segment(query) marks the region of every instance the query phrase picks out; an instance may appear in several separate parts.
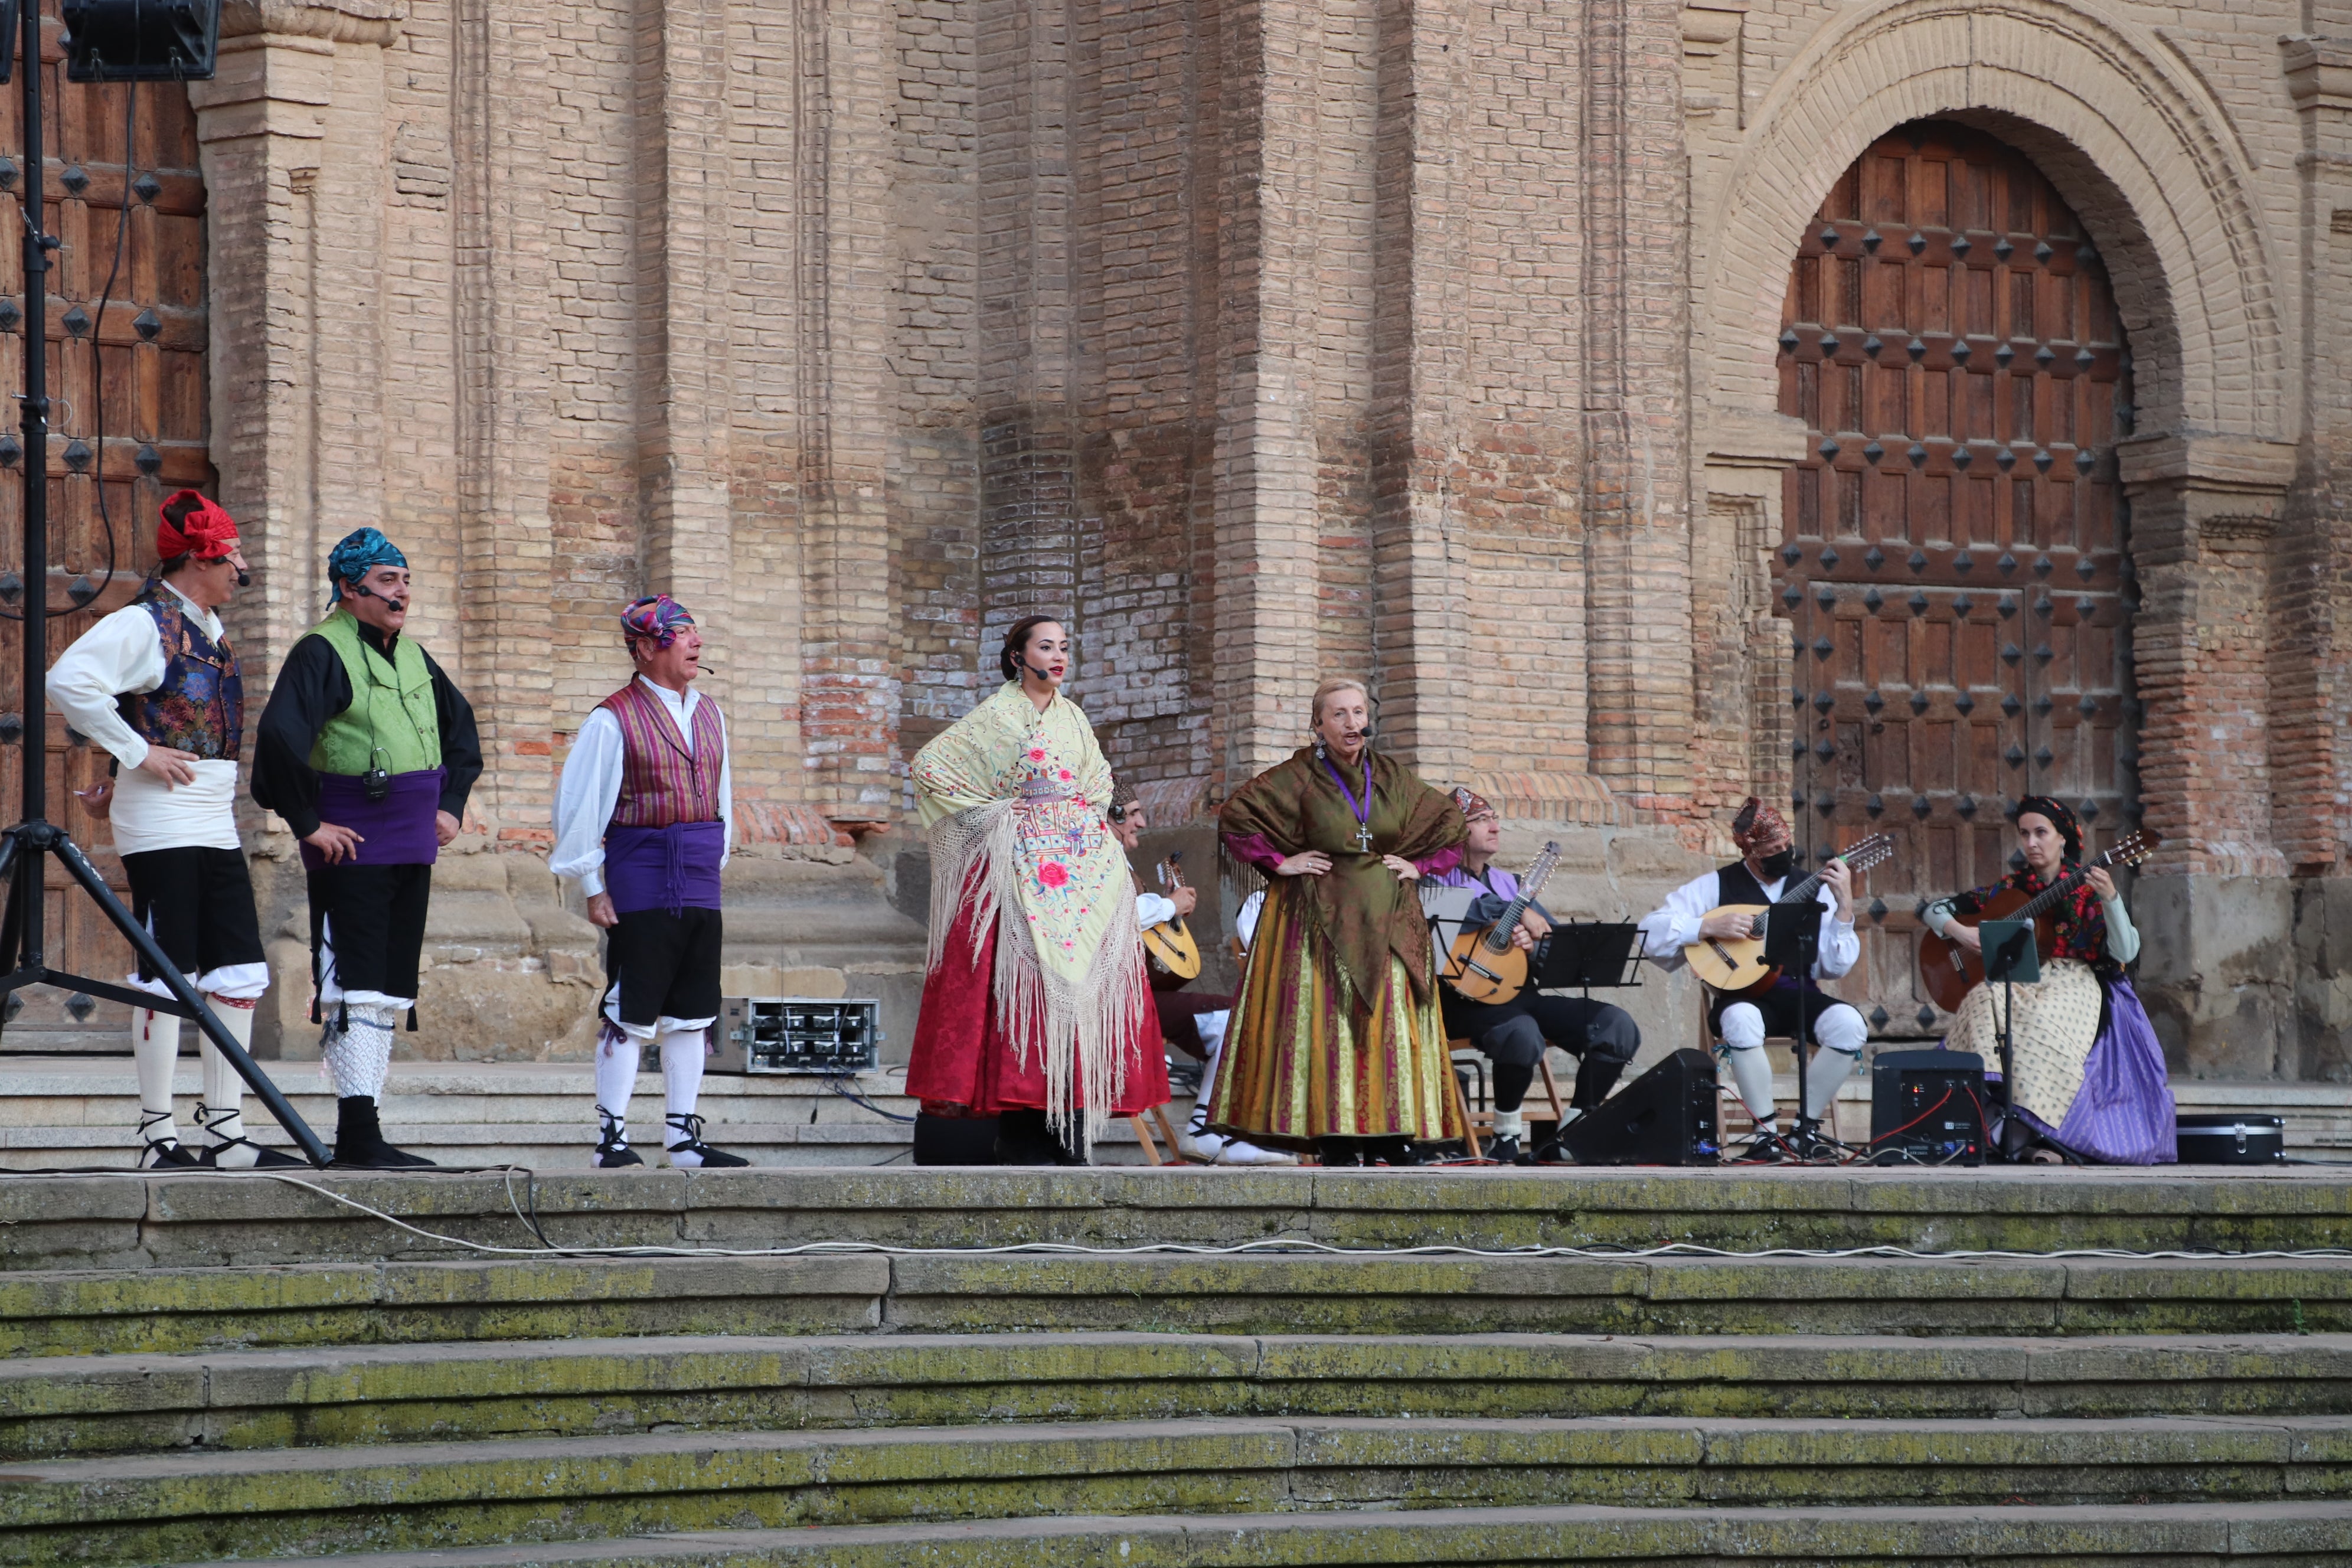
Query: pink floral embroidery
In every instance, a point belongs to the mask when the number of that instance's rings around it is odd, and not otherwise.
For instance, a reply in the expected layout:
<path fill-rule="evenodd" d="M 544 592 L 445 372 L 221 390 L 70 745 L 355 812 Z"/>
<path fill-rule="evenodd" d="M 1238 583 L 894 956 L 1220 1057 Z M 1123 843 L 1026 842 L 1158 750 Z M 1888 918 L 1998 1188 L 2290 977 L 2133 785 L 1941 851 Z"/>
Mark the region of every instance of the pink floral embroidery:
<path fill-rule="evenodd" d="M 1045 760 L 1046 752 L 1043 747 L 1033 747 L 1028 753 L 1030 760 L 1039 762 Z"/>
<path fill-rule="evenodd" d="M 1038 872 L 1038 879 L 1043 885 L 1050 889 L 1058 889 L 1067 885 L 1071 877 L 1066 867 L 1058 861 L 1048 860 L 1041 864 Z"/>
<path fill-rule="evenodd" d="M 1058 774 L 1059 778 L 1065 781 L 1068 781 L 1074 777 L 1072 771 L 1066 769 L 1061 769 Z"/>

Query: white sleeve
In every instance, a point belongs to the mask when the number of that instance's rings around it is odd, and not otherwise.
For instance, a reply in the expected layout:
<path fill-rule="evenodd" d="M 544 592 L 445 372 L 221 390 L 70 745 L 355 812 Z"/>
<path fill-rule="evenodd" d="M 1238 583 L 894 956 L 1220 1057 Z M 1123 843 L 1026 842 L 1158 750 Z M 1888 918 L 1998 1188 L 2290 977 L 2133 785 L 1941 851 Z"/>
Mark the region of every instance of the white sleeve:
<path fill-rule="evenodd" d="M 1137 894 L 1137 916 L 1139 928 L 1147 930 L 1173 920 L 1177 912 L 1172 900 L 1160 894 L 1145 892 Z"/>
<path fill-rule="evenodd" d="M 730 855 L 736 837 L 736 826 L 732 805 L 731 783 L 731 742 L 728 741 L 724 711 L 718 711 L 724 747 L 719 784 L 719 814 L 725 827 L 721 864 L 722 869 Z"/>
<path fill-rule="evenodd" d="M 1822 927 L 1821 947 L 1815 962 L 1815 977 L 1822 979 L 1836 978 L 1848 973 L 1858 960 L 1860 953 L 1858 936 L 1852 920 L 1839 920 L 1835 914 L 1836 900 L 1833 892 L 1824 885 L 1816 895 L 1826 910 Z"/>
<path fill-rule="evenodd" d="M 1263 909 L 1265 894 L 1264 889 L 1252 893 L 1244 902 L 1237 913 L 1235 924 L 1236 934 L 1245 950 L 1250 946 Z"/>
<path fill-rule="evenodd" d="M 549 866 L 555 874 L 577 879 L 584 894 L 592 897 L 605 890 L 601 870 L 604 861 L 604 837 L 617 802 L 623 776 L 624 742 L 617 721 L 601 707 L 587 716 L 560 773 L 555 810 L 556 843 Z"/>
<path fill-rule="evenodd" d="M 1690 880 L 1669 896 L 1663 905 L 1641 921 L 1643 955 L 1670 970 L 1682 964 L 1681 949 L 1698 940 L 1700 924 L 1714 906 L 1718 884 L 1715 874 L 1709 873 Z"/>
<path fill-rule="evenodd" d="M 2103 900 L 2103 910 L 2107 930 L 2106 941 L 2109 956 L 2119 963 L 2129 963 L 2137 958 L 2140 950 L 2140 937 L 2126 910 L 2119 893 L 2115 899 Z"/>
<path fill-rule="evenodd" d="M 143 762 L 151 747 L 121 717 L 115 704 L 119 695 L 153 690 L 164 677 L 166 666 L 155 621 L 145 608 L 133 605 L 107 616 L 71 645 L 48 673 L 47 699 L 71 728 L 108 751 L 122 766 L 134 768 Z"/>

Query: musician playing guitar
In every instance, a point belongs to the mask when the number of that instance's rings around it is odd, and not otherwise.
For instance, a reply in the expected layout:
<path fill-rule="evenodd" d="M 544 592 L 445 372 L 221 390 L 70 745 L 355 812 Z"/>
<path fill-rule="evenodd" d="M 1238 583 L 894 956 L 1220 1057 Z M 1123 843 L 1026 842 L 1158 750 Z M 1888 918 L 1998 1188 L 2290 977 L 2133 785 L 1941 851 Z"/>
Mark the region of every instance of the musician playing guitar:
<path fill-rule="evenodd" d="M 1868 1026 L 1857 1008 L 1822 993 L 1817 981 L 1845 975 L 1860 957 L 1860 945 L 1853 926 L 1853 876 L 1844 863 L 1832 859 L 1822 868 L 1817 899 L 1827 909 L 1811 975 L 1781 975 L 1763 993 L 1710 996 L 1710 1025 L 1739 1095 L 1759 1129 L 1752 1156 L 1768 1160 L 1811 1156 L 1821 1149 L 1820 1121 L 1857 1063 L 1867 1040 Z M 1733 839 L 1743 858 L 1685 884 L 1641 922 L 1644 955 L 1671 970 L 1683 964 L 1683 948 L 1706 939 L 1739 940 L 1750 935 L 1750 915 L 1707 912 L 1729 906 L 1772 905 L 1794 875 L 1792 838 L 1787 821 L 1774 809 L 1750 795 L 1733 821 Z M 1801 1016 L 1818 1047 L 1809 1066 L 1806 1100 L 1790 1138 L 1780 1134 L 1770 1068 L 1763 1046 L 1768 1036 L 1797 1037 Z"/>
<path fill-rule="evenodd" d="M 1640 1047 L 1639 1027 L 1623 1009 L 1587 998 L 1543 995 L 1530 983 L 1507 1004 L 1477 1004 L 1441 985 L 1444 1022 L 1450 1037 L 1467 1039 L 1494 1063 L 1493 1100 L 1495 1110 L 1493 1157 L 1507 1163 L 1520 1156 L 1525 1133 L 1524 1100 L 1548 1042 L 1581 1058 L 1570 1106 L 1571 1118 L 1600 1105 Z M 1514 874 L 1490 864 L 1500 842 L 1500 816 L 1484 797 L 1461 786 L 1451 793 L 1466 818 L 1466 836 L 1458 867 L 1429 879 L 1432 885 L 1485 889 L 1463 922 L 1466 931 L 1497 921 L 1520 892 Z M 1513 944 L 1532 953 L 1552 929 L 1539 904 L 1529 904 L 1512 934 Z"/>
<path fill-rule="evenodd" d="M 2115 882 L 2103 865 L 2082 865 L 2082 832 L 2074 812 L 2053 798 L 2028 795 L 2016 813 L 2017 845 L 2026 865 L 1996 884 L 1934 901 L 1921 916 L 1926 929 L 1974 953 L 1982 948 L 1974 921 L 2002 894 L 2057 894 L 2038 944 L 2042 979 L 2032 984 L 1973 986 L 1961 1001 L 1945 1041 L 1948 1048 L 1976 1052 L 1997 1073 L 2000 1012 L 2008 1007 L 2014 1067 L 2013 1115 L 1990 1132 L 2011 1159 L 2050 1160 L 2069 1156 L 2105 1163 L 2169 1163 L 2175 1157 L 2175 1115 L 2162 1050 L 2123 968 L 2138 955 L 2140 941 Z M 2154 836 L 2134 833 L 2105 858 L 2126 864 L 2145 856 L 2137 842 Z"/>

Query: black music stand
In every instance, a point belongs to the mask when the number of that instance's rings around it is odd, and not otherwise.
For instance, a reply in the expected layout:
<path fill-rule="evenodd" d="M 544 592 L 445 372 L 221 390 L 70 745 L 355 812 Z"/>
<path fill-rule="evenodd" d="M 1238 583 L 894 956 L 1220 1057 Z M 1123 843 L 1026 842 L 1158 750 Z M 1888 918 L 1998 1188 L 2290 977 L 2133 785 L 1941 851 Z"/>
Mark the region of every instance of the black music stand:
<path fill-rule="evenodd" d="M 1978 926 L 1986 980 L 2000 984 L 2002 999 L 1999 1032 L 2002 1082 L 2000 1100 L 2004 1127 L 2014 1111 L 2014 1077 L 2012 1024 L 2014 984 L 2038 983 L 2040 976 L 2034 921 L 2001 920 L 1983 921 Z M 1998 1149 L 2000 1143 L 1988 1136 L 1988 1143 Z"/>
<path fill-rule="evenodd" d="M 1811 981 L 1817 959 L 1823 910 L 1818 900 L 1808 900 L 1801 904 L 1775 903 L 1766 911 L 1763 963 L 1796 977 L 1800 987 L 1795 1051 L 1797 1083 L 1797 1120 L 1803 1120 L 1808 1095 L 1811 1018 L 1802 993 Z"/>
<path fill-rule="evenodd" d="M 1571 921 L 1555 925 L 1546 942 L 1541 968 L 1534 983 L 1538 991 L 1577 990 L 1588 994 L 1592 987 L 1619 988 L 1639 984 L 1638 967 L 1643 956 L 1635 950 L 1641 929 L 1637 924 Z"/>

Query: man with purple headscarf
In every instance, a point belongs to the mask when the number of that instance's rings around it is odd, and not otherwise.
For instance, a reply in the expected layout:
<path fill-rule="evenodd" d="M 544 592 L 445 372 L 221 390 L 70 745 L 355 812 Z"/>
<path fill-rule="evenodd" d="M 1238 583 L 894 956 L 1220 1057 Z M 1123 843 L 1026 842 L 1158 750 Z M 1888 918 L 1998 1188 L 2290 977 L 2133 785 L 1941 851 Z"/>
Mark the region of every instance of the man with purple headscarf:
<path fill-rule="evenodd" d="M 742 1167 L 750 1162 L 706 1144 L 697 1107 L 709 1042 L 720 1001 L 721 874 L 732 839 L 731 777 L 724 721 L 716 702 L 692 690 L 703 644 L 691 615 L 672 598 L 661 594 L 633 601 L 619 618 L 636 676 L 586 717 L 562 769 L 555 810 L 557 840 L 550 868 L 580 883 L 592 921 L 606 930 L 608 984 L 595 1056 L 600 1137 L 592 1162 L 597 1169 L 643 1165 L 627 1139 L 626 1117 L 644 1044 L 659 1049 L 666 1088 L 666 1153 L 673 1168 Z"/>
<path fill-rule="evenodd" d="M 397 1021 L 404 1013 L 414 1029 L 433 864 L 459 831 L 467 799 L 484 765 L 471 705 L 418 644 L 402 636 L 413 593 L 405 557 L 377 529 L 362 527 L 341 540 L 329 557 L 330 614 L 290 649 L 258 724 L 252 791 L 256 802 L 281 816 L 299 840 L 307 875 L 316 999 L 326 1010 L 322 1056 L 339 1098 L 333 1164 L 385 1169 L 432 1163 L 386 1142 L 378 1112 Z"/>

